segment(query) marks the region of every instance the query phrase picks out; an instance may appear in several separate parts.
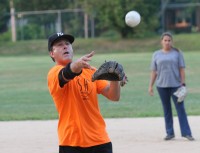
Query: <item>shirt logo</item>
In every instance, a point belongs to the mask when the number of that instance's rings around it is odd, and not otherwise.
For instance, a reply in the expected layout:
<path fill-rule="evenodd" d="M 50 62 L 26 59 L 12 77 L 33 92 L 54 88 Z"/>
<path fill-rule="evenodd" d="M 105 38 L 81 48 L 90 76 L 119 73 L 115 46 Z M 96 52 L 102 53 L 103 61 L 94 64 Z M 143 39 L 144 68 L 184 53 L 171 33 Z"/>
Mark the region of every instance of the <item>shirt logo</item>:
<path fill-rule="evenodd" d="M 80 97 L 81 95 L 82 100 L 87 101 L 88 101 L 89 97 L 88 98 L 89 95 L 92 91 L 92 85 L 89 80 L 88 80 L 84 78 L 78 77 L 77 82 L 78 88 L 80 92 Z"/>

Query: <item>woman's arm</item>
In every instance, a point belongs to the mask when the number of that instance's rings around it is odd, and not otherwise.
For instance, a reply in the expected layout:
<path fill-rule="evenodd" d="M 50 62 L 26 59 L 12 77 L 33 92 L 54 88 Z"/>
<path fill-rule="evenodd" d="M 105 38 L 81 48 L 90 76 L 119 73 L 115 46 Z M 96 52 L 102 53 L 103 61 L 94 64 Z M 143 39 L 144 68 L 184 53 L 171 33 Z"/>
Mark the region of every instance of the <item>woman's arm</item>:
<path fill-rule="evenodd" d="M 180 74 L 181 80 L 181 84 L 185 86 L 185 69 L 184 68 L 180 68 Z"/>
<path fill-rule="evenodd" d="M 151 96 L 153 96 L 154 95 L 153 90 L 153 86 L 155 82 L 157 75 L 156 71 L 151 71 L 150 78 L 149 88 L 148 91 Z"/>

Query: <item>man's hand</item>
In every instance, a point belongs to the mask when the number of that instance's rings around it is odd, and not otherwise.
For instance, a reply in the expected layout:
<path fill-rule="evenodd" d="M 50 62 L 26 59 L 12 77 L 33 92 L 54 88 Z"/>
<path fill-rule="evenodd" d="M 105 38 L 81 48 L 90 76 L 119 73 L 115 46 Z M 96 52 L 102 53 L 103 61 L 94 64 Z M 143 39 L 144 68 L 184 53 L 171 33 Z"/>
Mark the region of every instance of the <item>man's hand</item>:
<path fill-rule="evenodd" d="M 72 72 L 76 73 L 80 73 L 83 67 L 84 68 L 93 69 L 91 65 L 90 66 L 89 61 L 91 61 L 91 59 L 95 52 L 93 50 L 92 52 L 83 56 L 75 61 L 72 62 L 70 66 L 72 67 L 70 67 Z"/>

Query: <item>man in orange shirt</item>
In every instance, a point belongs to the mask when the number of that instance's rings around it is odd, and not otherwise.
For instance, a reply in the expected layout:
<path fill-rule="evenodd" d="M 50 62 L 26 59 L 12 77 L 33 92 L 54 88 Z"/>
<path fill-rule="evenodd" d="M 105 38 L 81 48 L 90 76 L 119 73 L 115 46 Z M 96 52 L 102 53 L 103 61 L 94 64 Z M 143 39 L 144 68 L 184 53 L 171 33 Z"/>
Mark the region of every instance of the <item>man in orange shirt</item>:
<path fill-rule="evenodd" d="M 74 41 L 74 37 L 68 34 L 64 34 L 60 32 L 61 33 L 56 33 L 50 36 L 48 40 L 48 46 L 49 54 L 52 59 L 56 64 L 50 70 L 47 77 L 48 81 L 48 85 L 49 91 L 52 97 L 59 115 L 58 127 L 59 147 L 59 153 L 112 153 L 112 144 L 108 135 L 106 131 L 106 126 L 103 118 L 100 112 L 97 94 L 101 94 L 110 100 L 114 101 L 118 101 L 120 98 L 120 85 L 119 81 L 112 81 L 98 80 L 94 82 L 90 81 L 95 70 L 89 63 L 92 58 L 94 54 L 94 51 L 91 52 L 74 61 L 72 60 L 74 52 L 73 51 L 72 44 Z"/>

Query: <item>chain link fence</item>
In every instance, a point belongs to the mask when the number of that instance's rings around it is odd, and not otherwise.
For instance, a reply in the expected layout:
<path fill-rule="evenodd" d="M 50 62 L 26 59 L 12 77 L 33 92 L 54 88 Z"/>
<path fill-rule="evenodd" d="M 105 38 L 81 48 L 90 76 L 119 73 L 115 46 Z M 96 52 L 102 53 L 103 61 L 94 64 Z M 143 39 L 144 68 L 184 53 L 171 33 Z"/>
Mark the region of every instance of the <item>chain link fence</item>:
<path fill-rule="evenodd" d="M 70 10 L 68 9 L 66 10 L 53 10 L 39 11 L 17 12 L 15 14 L 15 19 L 16 39 L 19 40 L 42 39 L 46 39 L 50 34 L 57 32 L 61 32 L 68 33 L 81 38 L 91 36 L 89 37 L 94 37 L 94 22 L 93 18 L 89 18 L 87 14 L 85 14 L 83 10 L 79 9 L 74 9 Z M 11 26 L 13 26 L 12 23 Z"/>

